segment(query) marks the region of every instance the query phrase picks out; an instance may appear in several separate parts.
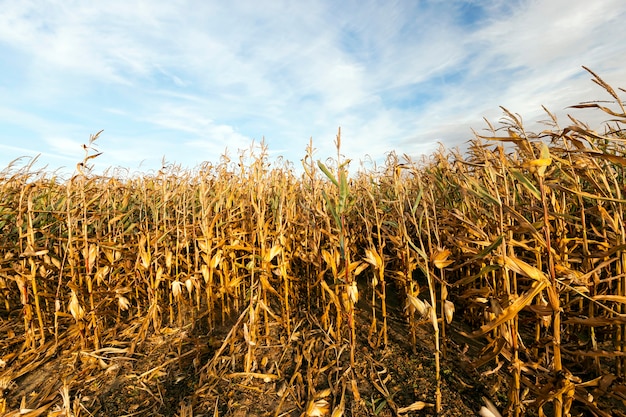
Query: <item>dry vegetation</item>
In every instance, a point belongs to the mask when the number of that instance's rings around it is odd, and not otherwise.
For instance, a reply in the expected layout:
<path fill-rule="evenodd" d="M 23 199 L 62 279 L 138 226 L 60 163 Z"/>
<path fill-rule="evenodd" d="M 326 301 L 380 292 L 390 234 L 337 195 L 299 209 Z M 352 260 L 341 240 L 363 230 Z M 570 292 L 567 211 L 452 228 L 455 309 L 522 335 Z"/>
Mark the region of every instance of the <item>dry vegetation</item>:
<path fill-rule="evenodd" d="M 303 162 L 304 173 L 298 177 L 290 166 L 269 166 L 264 148 L 251 158 L 205 165 L 191 173 L 172 166 L 142 177 L 97 176 L 89 168 L 97 134 L 86 147 L 86 157 L 73 178 L 62 181 L 42 171 L 10 167 L 0 173 L 0 412 L 10 416 L 168 415 L 187 416 L 260 415 L 468 415 L 488 402 L 481 415 L 545 415 L 626 415 L 626 234 L 624 228 L 626 158 L 625 111 L 616 92 L 593 73 L 595 81 L 613 97 L 612 109 L 597 102 L 575 106 L 593 108 L 610 116 L 606 133 L 598 134 L 571 117 L 563 129 L 548 111 L 548 128 L 537 135 L 524 131 L 520 117 L 505 110 L 503 122 L 486 135 L 478 135 L 465 154 L 443 150 L 418 163 L 391 153 L 383 167 L 349 177 L 337 137 L 337 156 L 325 163 L 315 161 L 311 145 Z"/>

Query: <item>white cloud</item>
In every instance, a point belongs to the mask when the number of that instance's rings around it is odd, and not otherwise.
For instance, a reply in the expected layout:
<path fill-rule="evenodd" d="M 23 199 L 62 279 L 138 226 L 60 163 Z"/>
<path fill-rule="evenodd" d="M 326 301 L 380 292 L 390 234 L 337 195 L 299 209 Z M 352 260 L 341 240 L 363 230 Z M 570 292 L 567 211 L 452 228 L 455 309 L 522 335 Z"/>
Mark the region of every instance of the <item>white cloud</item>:
<path fill-rule="evenodd" d="M 542 104 L 564 117 L 566 106 L 605 96 L 580 67 L 587 65 L 617 87 L 626 79 L 626 26 L 620 24 L 626 16 L 626 5 L 618 0 L 596 2 L 560 0 L 504 1 L 346 2 L 194 2 L 142 1 L 78 2 L 27 0 L 5 4 L 0 19 L 0 53 L 10 57 L 0 67 L 6 80 L 0 80 L 0 118 L 21 131 L 28 131 L 23 148 L 35 148 L 61 159 L 69 157 L 70 143 L 83 143 L 86 133 L 105 129 L 100 142 L 104 161 L 129 166 L 159 166 L 161 158 L 191 166 L 201 159 L 217 159 L 227 146 L 233 152 L 265 137 L 273 154 L 280 149 L 297 166 L 311 135 L 320 159 L 334 154 L 333 142 L 338 125 L 342 127 L 345 156 L 356 160 L 367 154 L 381 161 L 389 150 L 416 155 L 436 149 L 438 140 L 454 147 L 471 137 L 471 128 L 482 129 L 484 116 L 495 122 L 501 114 L 499 104 L 521 114 L 531 127 L 535 118 L 543 119 Z M 8 160 L 17 152 L 6 148 Z"/>
<path fill-rule="evenodd" d="M 50 148 L 55 154 L 70 157 L 70 156 L 79 158 L 84 156 L 84 152 L 83 145 L 86 145 L 87 140 L 81 141 L 65 137 L 46 137 L 45 140 Z"/>

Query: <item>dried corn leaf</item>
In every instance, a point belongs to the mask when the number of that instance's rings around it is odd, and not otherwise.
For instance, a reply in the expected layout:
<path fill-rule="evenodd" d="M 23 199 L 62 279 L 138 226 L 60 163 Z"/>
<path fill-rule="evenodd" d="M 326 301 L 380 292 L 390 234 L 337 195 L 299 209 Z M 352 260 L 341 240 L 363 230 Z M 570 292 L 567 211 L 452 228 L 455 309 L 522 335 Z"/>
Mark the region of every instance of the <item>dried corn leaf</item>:
<path fill-rule="evenodd" d="M 322 278 L 321 285 L 322 287 L 330 297 L 332 301 L 338 309 L 340 308 L 340 304 L 336 294 L 332 290 L 324 280 Z"/>
<path fill-rule="evenodd" d="M 378 269 L 382 267 L 382 260 L 378 254 L 376 250 L 370 249 L 366 249 L 365 254 L 366 252 L 366 255 L 364 259 L 365 261 L 373 266 Z"/>
<path fill-rule="evenodd" d="M 471 283 L 477 279 L 487 275 L 492 272 L 501 269 L 501 265 L 489 265 L 483 266 L 477 274 L 466 277 L 461 279 L 452 284 L 456 287 L 463 287 Z"/>
<path fill-rule="evenodd" d="M 451 251 L 447 249 L 443 248 L 437 248 L 431 255 L 431 260 L 437 269 L 442 269 L 448 266 L 453 263 L 453 260 L 448 260 L 449 256 L 451 255 Z"/>
<path fill-rule="evenodd" d="M 531 288 L 520 297 L 516 299 L 513 303 L 504 309 L 503 309 L 502 313 L 495 317 L 493 320 L 486 324 L 481 326 L 479 330 L 475 331 L 468 335 L 471 337 L 479 337 L 489 332 L 498 326 L 512 319 L 525 307 L 531 304 L 534 298 L 538 294 L 547 286 L 547 280 L 539 280 L 534 282 Z"/>
<path fill-rule="evenodd" d="M 402 407 L 397 409 L 397 413 L 400 414 L 404 414 L 413 411 L 419 411 L 427 407 L 434 407 L 434 404 L 426 403 L 422 401 L 417 401 L 406 407 Z"/>
<path fill-rule="evenodd" d="M 320 399 L 314 400 L 309 401 L 306 411 L 306 415 L 309 417 L 320 417 L 325 415 L 329 412 L 330 405 L 328 401 L 324 399 Z"/>
<path fill-rule="evenodd" d="M 69 305 L 69 309 L 71 314 L 76 321 L 80 321 L 84 316 L 85 312 L 82 306 L 81 306 L 77 296 L 73 289 L 72 291 L 71 289 L 71 300 Z"/>
<path fill-rule="evenodd" d="M 422 300 L 412 295 L 407 294 L 407 302 L 404 310 L 408 310 L 411 315 L 415 312 L 418 312 L 421 317 L 425 317 L 428 313 L 431 308 L 430 304 L 426 301 L 422 301 Z"/>
<path fill-rule="evenodd" d="M 626 304 L 626 296 L 612 295 L 597 295 L 592 297 L 593 300 L 598 301 L 607 301 L 621 303 Z"/>
<path fill-rule="evenodd" d="M 20 254 L 19 256 L 22 257 L 34 257 L 41 256 L 45 255 L 49 253 L 49 250 L 37 250 L 39 251 L 29 250 L 27 248 L 27 250 Z"/>
<path fill-rule="evenodd" d="M 608 201 L 622 204 L 626 204 L 626 200 L 594 194 L 585 191 L 581 191 L 569 188 L 560 184 L 554 186 L 563 191 L 584 197 L 590 199 L 595 200 Z"/>
<path fill-rule="evenodd" d="M 446 321 L 449 325 L 452 322 L 455 310 L 455 306 L 454 305 L 451 301 L 445 299 L 444 304 L 444 313 Z"/>
<path fill-rule="evenodd" d="M 282 252 L 283 248 L 279 245 L 274 245 L 272 248 L 263 255 L 263 261 L 266 262 L 271 262 L 278 254 Z"/>
<path fill-rule="evenodd" d="M 547 275 L 537 268 L 528 264 L 520 259 L 516 257 L 512 256 L 504 256 L 504 265 L 515 272 L 537 281 L 543 281 L 547 282 Z"/>
<path fill-rule="evenodd" d="M 605 326 L 619 324 L 626 324 L 626 315 L 622 314 L 612 317 L 601 317 L 581 318 L 573 317 L 575 318 L 570 318 L 564 321 L 565 324 L 575 324 L 593 327 Z"/>
<path fill-rule="evenodd" d="M 499 206 L 502 204 L 499 198 L 495 197 L 484 187 L 476 180 L 470 177 L 465 177 L 464 185 L 466 190 L 475 196 L 486 202 Z"/>

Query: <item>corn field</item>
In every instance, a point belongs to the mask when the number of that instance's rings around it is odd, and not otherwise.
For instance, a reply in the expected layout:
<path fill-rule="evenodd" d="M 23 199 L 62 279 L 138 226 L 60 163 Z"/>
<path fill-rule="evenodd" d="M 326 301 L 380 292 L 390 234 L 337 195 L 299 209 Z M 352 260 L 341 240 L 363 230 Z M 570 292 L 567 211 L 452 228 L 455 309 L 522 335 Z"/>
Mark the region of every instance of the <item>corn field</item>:
<path fill-rule="evenodd" d="M 450 415 L 447 385 L 449 357 L 463 357 L 484 389 L 467 393 L 485 397 L 480 415 L 624 416 L 626 407 L 626 194 L 626 112 L 617 92 L 589 70 L 611 103 L 593 102 L 572 106 L 600 112 L 609 120 L 600 134 L 571 116 L 564 126 L 546 109 L 546 130 L 534 134 L 525 130 L 520 116 L 505 109 L 502 121 L 474 138 L 465 152 L 443 149 L 418 161 L 391 152 L 382 166 L 352 174 L 341 150 L 341 131 L 336 138 L 337 155 L 320 161 L 309 143 L 300 171 L 288 163 L 269 163 L 265 145 L 255 152 L 186 170 L 173 166 L 139 176 L 92 173 L 98 134 L 91 137 L 75 175 L 65 180 L 43 171 L 12 165 L 0 172 L 0 389 L 0 414 L 9 416 L 150 415 L 204 416 L 239 415 L 309 416 L 390 415 Z M 397 377 L 383 360 L 401 346 L 408 356 L 430 362 L 434 371 L 425 381 L 427 397 L 396 394 Z M 167 392 L 181 392 L 174 400 Z"/>

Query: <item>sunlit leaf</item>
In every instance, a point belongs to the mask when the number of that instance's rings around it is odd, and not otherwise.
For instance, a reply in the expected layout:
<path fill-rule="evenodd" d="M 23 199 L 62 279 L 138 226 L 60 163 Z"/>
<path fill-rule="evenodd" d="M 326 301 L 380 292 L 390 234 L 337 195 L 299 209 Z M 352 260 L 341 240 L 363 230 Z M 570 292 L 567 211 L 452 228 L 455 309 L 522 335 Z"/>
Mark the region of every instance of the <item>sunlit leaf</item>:
<path fill-rule="evenodd" d="M 529 305 L 537 294 L 546 287 L 547 283 L 545 280 L 539 280 L 534 282 L 531 288 L 507 307 L 497 316 L 487 324 L 481 326 L 480 329 L 470 334 L 471 337 L 479 337 L 489 332 L 498 326 L 510 320 L 518 314 L 525 306 Z"/>
<path fill-rule="evenodd" d="M 431 256 L 431 260 L 437 269 L 442 269 L 452 264 L 454 260 L 448 260 L 448 258 L 451 254 L 450 250 L 443 248 L 437 248 Z"/>
<path fill-rule="evenodd" d="M 335 186 L 339 188 L 339 184 L 336 178 L 335 177 L 325 165 L 321 161 L 317 161 L 318 166 L 327 177 Z"/>
<path fill-rule="evenodd" d="M 324 399 L 319 399 L 315 400 L 310 400 L 306 410 L 306 415 L 309 417 L 320 417 L 326 415 L 330 409 L 330 405 L 328 401 Z"/>
<path fill-rule="evenodd" d="M 539 190 L 535 186 L 529 178 L 524 175 L 518 170 L 514 169 L 510 169 L 510 172 L 537 200 L 541 200 L 541 195 Z"/>
<path fill-rule="evenodd" d="M 400 414 L 404 414 L 413 411 L 419 411 L 427 407 L 432 407 L 435 405 L 430 403 L 426 403 L 422 401 L 417 401 L 406 407 L 404 407 L 398 408 L 397 413 Z"/>

